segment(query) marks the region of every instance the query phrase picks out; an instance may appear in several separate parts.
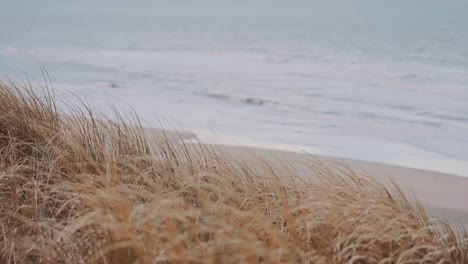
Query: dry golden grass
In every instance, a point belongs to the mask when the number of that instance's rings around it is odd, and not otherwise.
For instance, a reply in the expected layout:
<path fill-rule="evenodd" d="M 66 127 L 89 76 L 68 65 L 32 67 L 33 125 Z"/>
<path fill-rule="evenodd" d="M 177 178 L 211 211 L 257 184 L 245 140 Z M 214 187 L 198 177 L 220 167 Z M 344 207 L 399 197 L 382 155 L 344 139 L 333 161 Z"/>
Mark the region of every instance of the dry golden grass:
<path fill-rule="evenodd" d="M 9 82 L 0 84 L 0 263 L 307 263 L 468 263 L 468 248 L 466 231 L 456 232 L 451 226 L 432 224 L 422 207 L 413 203 L 394 185 L 387 185 L 371 178 L 357 175 L 345 168 L 338 172 L 311 160 L 308 175 L 314 180 L 306 181 L 291 168 L 267 163 L 261 160 L 242 162 L 205 146 L 191 146 L 147 136 L 137 122 L 129 124 L 119 115 L 109 118 L 98 116 L 85 106 L 72 109 L 73 115 L 62 115 L 50 93 L 35 94 L 32 88 Z"/>

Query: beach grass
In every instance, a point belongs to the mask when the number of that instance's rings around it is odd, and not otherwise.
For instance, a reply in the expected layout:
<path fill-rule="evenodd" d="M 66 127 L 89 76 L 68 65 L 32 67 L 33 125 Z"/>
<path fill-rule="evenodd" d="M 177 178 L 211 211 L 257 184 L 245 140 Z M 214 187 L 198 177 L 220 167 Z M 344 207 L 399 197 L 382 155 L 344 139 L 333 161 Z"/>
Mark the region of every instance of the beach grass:
<path fill-rule="evenodd" d="M 236 159 L 207 145 L 183 143 L 165 136 L 152 137 L 142 127 L 136 116 L 131 121 L 117 110 L 113 116 L 101 115 L 86 104 L 59 110 L 51 88 L 40 89 L 8 81 L 0 84 L 0 263 L 311 263 L 468 263 L 468 237 L 466 231 L 447 224 L 431 221 L 422 206 L 393 183 L 357 174 L 345 166 L 332 170 L 311 157 L 301 171 L 288 164 L 268 162 L 259 158 Z"/>

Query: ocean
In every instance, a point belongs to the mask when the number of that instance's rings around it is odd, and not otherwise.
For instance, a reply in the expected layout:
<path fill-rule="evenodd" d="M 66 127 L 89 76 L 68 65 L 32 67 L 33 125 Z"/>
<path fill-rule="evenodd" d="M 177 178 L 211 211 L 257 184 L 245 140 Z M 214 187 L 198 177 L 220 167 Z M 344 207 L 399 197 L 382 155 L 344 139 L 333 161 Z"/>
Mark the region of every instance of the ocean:
<path fill-rule="evenodd" d="M 468 176 L 468 0 L 240 0 L 163 1 L 159 0 L 123 1 L 44 1 L 2 0 L 0 6 L 0 76 L 23 82 L 27 76 L 35 82 L 43 83 L 41 66 L 47 70 L 57 95 L 65 101 L 81 96 L 98 109 L 106 112 L 112 104 L 128 109 L 132 108 L 149 125 L 157 126 L 161 123 L 168 128 L 182 128 L 196 132 L 202 141 L 290 150 L 391 164 Z"/>

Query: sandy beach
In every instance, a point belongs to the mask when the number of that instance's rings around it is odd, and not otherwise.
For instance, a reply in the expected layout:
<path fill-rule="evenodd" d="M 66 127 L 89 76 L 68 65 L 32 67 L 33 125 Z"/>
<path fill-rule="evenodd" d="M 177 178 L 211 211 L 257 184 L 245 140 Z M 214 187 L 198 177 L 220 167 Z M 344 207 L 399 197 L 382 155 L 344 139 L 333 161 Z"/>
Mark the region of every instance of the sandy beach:
<path fill-rule="evenodd" d="M 333 157 L 328 157 L 311 155 L 304 153 L 256 148 L 215 145 L 215 149 L 232 156 L 236 158 L 244 159 L 259 158 L 272 162 L 287 163 L 299 169 L 306 163 L 313 161 L 322 163 L 331 169 L 342 169 L 348 167 L 358 174 L 367 175 L 386 180 L 393 179 L 407 194 L 415 196 L 425 207 L 431 216 L 437 219 L 448 222 L 452 224 L 461 224 L 468 228 L 468 178 L 435 172 L 414 169 L 371 162 Z"/>
<path fill-rule="evenodd" d="M 224 145 L 218 144 L 210 144 L 209 147 L 226 155 L 242 160 L 254 160 L 256 159 L 265 160 L 274 164 L 285 164 L 292 165 L 301 177 L 301 170 L 305 169 L 304 164 L 313 163 L 317 164 L 320 163 L 331 169 L 340 170 L 349 168 L 357 174 L 375 177 L 386 181 L 392 180 L 398 184 L 406 194 L 412 196 L 422 203 L 430 214 L 434 218 L 454 224 L 461 224 L 468 228 L 468 178 L 459 176 L 424 170 L 415 169 L 379 163 L 366 161 L 316 155 L 305 153 L 296 152 L 253 147 Z M 168 130 L 163 131 L 159 129 L 147 128 L 145 130 L 148 135 L 157 139 L 166 138 L 175 142 L 180 141 L 188 142 L 196 140 L 196 135 L 187 131 L 179 132 Z"/>
<path fill-rule="evenodd" d="M 407 194 L 414 197 L 423 204 L 431 216 L 437 219 L 454 224 L 461 224 L 468 228 L 468 178 L 459 176 L 424 170 L 415 169 L 379 163 L 366 161 L 314 155 L 306 153 L 295 152 L 253 147 L 224 145 L 218 144 L 210 144 L 209 147 L 226 155 L 243 160 L 254 160 L 256 159 L 265 160 L 274 164 L 286 164 L 291 165 L 301 174 L 301 169 L 305 169 L 304 164 L 311 163 L 320 163 L 331 169 L 340 170 L 349 168 L 357 174 L 375 177 L 386 181 L 392 180 L 398 184 L 403 190 Z M 180 141 L 189 142 L 196 138 L 195 134 L 186 131 L 182 132 L 177 132 L 169 130 L 163 131 L 159 129 L 147 128 L 145 130 L 148 135 L 157 139 L 166 138 L 175 142 Z"/>

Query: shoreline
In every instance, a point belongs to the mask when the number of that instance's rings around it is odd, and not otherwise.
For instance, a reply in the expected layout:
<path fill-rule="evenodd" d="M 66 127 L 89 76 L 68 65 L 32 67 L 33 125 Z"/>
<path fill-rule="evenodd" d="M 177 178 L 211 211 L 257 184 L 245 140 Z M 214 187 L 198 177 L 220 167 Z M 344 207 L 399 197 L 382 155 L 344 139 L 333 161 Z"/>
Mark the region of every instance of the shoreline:
<path fill-rule="evenodd" d="M 220 152 L 236 158 L 244 159 L 249 157 L 253 158 L 258 157 L 274 163 L 283 162 L 290 164 L 295 168 L 311 159 L 321 162 L 329 168 L 339 169 L 340 165 L 351 169 L 358 174 L 368 176 L 374 177 L 380 180 L 394 180 L 402 189 L 409 198 L 414 198 L 423 205 L 431 217 L 457 225 L 462 225 L 466 228 L 468 228 L 468 185 L 468 178 L 461 176 L 453 175 L 430 171 L 409 168 L 366 161 L 328 157 L 318 155 L 260 148 L 252 148 L 241 146 L 209 145 Z"/>
<path fill-rule="evenodd" d="M 398 142 L 385 141 L 379 140 L 370 140 L 352 137 L 329 136 L 325 136 L 320 140 L 326 142 L 332 141 L 331 143 L 312 145 L 313 146 L 281 143 L 254 140 L 249 138 L 222 133 L 212 132 L 202 130 L 194 130 L 192 138 L 184 138 L 184 142 L 189 143 L 194 143 L 193 138 L 197 140 L 195 143 L 199 143 L 213 145 L 220 145 L 258 149 L 267 149 L 275 151 L 282 151 L 302 154 L 306 153 L 312 155 L 341 160 L 349 160 L 375 163 L 388 166 L 392 166 L 425 171 L 465 178 L 468 178 L 468 161 L 456 159 L 449 157 L 444 157 L 439 154 L 428 151 Z M 315 141 L 323 136 L 312 135 Z M 357 153 L 351 149 L 358 149 Z"/>
<path fill-rule="evenodd" d="M 300 171 L 302 165 L 313 160 L 320 162 L 328 168 L 335 169 L 344 169 L 348 168 L 360 175 L 369 176 L 385 181 L 392 180 L 398 184 L 409 198 L 414 198 L 422 204 L 431 217 L 456 225 L 460 224 L 468 229 L 468 182 L 468 177 L 461 176 L 427 170 L 417 169 L 375 162 L 311 154 L 302 152 L 245 146 L 228 145 L 212 143 L 210 144 L 205 141 L 195 142 L 198 138 L 196 133 L 187 131 L 165 130 L 150 128 L 144 128 L 149 137 L 154 139 L 165 137 L 176 142 L 181 142 L 194 145 L 202 144 L 208 146 L 221 153 L 239 160 L 261 158 L 271 163 L 280 165 L 284 162 L 292 166 Z"/>

